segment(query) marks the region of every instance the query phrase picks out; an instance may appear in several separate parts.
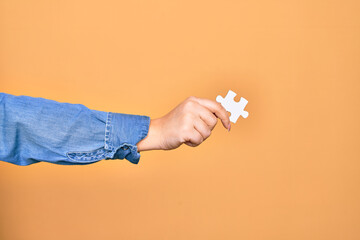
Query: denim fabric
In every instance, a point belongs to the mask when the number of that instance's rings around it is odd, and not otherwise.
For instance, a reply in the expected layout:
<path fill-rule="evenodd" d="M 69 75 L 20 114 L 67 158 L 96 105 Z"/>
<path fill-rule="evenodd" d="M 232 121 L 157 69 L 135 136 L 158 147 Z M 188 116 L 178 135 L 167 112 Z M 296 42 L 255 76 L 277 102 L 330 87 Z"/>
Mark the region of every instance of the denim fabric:
<path fill-rule="evenodd" d="M 146 116 L 117 113 L 92 110 L 81 104 L 64 103 L 38 97 L 22 96 L 17 96 L 5 93 L 0 93 L 0 160 L 18 165 L 28 165 L 39 162 L 49 162 L 62 165 L 89 164 L 105 159 L 126 159 L 135 164 L 139 162 L 140 156 L 136 144 L 147 136 L 151 117 Z"/>

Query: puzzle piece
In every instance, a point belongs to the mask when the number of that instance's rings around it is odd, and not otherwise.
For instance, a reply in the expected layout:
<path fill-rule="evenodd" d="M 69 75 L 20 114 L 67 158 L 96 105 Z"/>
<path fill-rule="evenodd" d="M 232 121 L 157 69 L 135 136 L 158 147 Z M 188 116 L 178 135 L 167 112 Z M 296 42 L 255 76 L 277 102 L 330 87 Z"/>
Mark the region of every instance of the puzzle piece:
<path fill-rule="evenodd" d="M 249 114 L 246 110 L 245 112 L 244 109 L 248 102 L 245 98 L 241 97 L 240 101 L 235 103 L 234 98 L 237 94 L 231 90 L 230 89 L 225 98 L 219 95 L 216 97 L 216 101 L 220 103 L 225 109 L 231 113 L 230 120 L 231 122 L 236 123 L 237 119 L 241 116 L 244 118 L 247 118 Z"/>

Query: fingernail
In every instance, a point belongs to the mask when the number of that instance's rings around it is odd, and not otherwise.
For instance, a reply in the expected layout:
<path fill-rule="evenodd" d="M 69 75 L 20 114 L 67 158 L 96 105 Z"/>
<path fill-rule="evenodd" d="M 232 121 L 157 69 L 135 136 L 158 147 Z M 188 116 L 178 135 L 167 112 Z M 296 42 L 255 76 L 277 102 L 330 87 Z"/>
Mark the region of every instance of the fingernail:
<path fill-rule="evenodd" d="M 231 123 L 229 123 L 228 126 L 228 131 L 230 131 L 231 127 Z"/>

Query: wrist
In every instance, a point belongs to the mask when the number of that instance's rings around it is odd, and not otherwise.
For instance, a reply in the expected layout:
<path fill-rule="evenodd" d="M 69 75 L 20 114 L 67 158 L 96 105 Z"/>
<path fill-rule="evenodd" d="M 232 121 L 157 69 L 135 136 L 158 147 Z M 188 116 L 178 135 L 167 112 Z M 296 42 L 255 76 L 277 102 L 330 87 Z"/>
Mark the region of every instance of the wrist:
<path fill-rule="evenodd" d="M 151 119 L 150 121 L 148 133 L 146 137 L 137 143 L 137 146 L 138 152 L 142 151 L 155 150 L 159 150 L 161 149 L 160 142 L 160 128 L 161 124 L 160 123 L 160 119 Z"/>

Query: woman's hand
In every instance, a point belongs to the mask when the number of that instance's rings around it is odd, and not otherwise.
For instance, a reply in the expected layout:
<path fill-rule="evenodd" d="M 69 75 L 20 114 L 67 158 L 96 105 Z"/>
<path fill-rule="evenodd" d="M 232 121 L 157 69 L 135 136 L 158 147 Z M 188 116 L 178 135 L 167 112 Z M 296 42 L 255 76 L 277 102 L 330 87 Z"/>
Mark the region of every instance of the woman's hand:
<path fill-rule="evenodd" d="M 166 115 L 157 119 L 151 119 L 148 135 L 137 144 L 138 151 L 155 150 L 169 150 L 177 148 L 184 143 L 189 146 L 193 147 L 197 146 L 210 136 L 211 132 L 217 123 L 217 117 L 221 120 L 224 127 L 230 131 L 231 126 L 228 113 L 219 102 L 195 97 L 189 97 Z"/>

